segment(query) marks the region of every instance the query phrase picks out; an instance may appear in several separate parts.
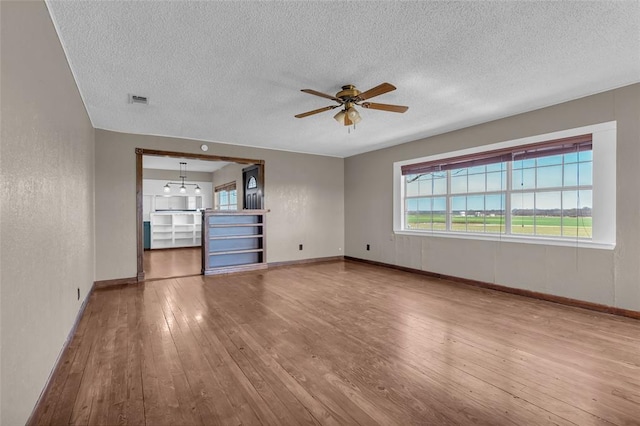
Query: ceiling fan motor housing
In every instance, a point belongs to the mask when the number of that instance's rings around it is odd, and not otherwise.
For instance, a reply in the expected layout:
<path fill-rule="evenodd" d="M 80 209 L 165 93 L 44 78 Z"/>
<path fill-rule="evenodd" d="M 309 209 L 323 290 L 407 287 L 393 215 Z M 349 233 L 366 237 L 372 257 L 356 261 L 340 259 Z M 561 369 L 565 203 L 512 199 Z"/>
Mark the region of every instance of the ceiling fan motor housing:
<path fill-rule="evenodd" d="M 336 97 L 341 99 L 344 101 L 348 101 L 348 100 L 356 98 L 361 93 L 360 91 L 356 89 L 354 85 L 346 85 L 341 87 L 343 90 L 337 93 Z"/>

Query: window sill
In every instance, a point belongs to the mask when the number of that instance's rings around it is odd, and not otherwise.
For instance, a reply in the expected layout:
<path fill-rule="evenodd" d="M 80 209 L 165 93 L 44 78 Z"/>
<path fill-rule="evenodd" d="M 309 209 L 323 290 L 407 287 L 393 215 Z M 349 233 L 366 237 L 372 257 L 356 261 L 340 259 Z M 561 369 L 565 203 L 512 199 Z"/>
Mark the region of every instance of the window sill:
<path fill-rule="evenodd" d="M 531 237 L 510 235 L 498 234 L 481 234 L 458 232 L 434 231 L 398 230 L 394 230 L 395 235 L 404 235 L 428 237 L 464 239 L 516 243 L 571 247 L 610 250 L 615 249 L 615 243 L 608 243 L 596 242 L 589 240 L 563 239 L 539 237 Z"/>

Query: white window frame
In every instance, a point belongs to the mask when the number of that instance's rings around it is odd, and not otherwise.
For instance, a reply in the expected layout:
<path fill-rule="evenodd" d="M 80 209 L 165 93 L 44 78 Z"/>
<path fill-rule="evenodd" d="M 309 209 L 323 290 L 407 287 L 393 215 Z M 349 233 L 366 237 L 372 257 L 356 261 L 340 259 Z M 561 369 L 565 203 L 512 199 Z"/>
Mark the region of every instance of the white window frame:
<path fill-rule="evenodd" d="M 236 182 L 235 181 L 219 186 L 214 189 L 215 201 L 216 210 L 237 210 L 237 194 Z M 222 192 L 227 192 L 227 198 L 230 202 L 232 192 L 236 194 L 236 203 L 234 204 L 229 202 L 225 204 L 221 204 L 220 200 L 220 196 Z"/>
<path fill-rule="evenodd" d="M 393 166 L 393 230 L 395 234 L 464 239 L 517 242 L 522 243 L 606 249 L 614 249 L 616 242 L 616 141 L 617 123 L 612 121 L 603 123 L 507 141 L 424 157 L 395 162 Z M 587 134 L 592 133 L 593 155 L 593 200 L 592 239 L 543 236 L 529 236 L 516 234 L 470 233 L 457 231 L 413 230 L 404 229 L 404 181 L 401 171 L 402 166 L 416 163 L 441 160 L 507 148 Z"/>

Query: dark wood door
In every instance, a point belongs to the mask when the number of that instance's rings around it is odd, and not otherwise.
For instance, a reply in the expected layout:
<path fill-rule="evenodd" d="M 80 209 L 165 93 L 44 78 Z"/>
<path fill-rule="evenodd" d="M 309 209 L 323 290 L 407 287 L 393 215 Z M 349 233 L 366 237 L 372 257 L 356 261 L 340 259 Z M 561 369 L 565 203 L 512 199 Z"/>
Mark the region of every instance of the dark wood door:
<path fill-rule="evenodd" d="M 263 209 L 263 190 L 262 167 L 261 165 L 255 165 L 243 169 L 243 180 L 244 190 L 243 209 Z"/>

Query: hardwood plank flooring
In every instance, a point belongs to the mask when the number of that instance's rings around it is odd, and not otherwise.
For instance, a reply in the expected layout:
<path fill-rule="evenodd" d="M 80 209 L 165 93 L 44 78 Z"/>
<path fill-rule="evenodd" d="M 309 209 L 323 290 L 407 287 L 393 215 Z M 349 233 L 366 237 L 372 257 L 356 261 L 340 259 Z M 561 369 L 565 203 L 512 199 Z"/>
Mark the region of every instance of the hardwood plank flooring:
<path fill-rule="evenodd" d="M 143 261 L 145 276 L 146 280 L 181 277 L 201 274 L 202 268 L 201 251 L 201 247 L 189 247 L 187 248 L 164 249 L 156 250 L 145 250 L 143 256 Z"/>
<path fill-rule="evenodd" d="M 471 424 L 640 425 L 640 321 L 430 278 L 402 271 L 348 261 L 338 261 L 219 276 L 196 276 L 97 289 L 92 295 L 76 333 L 32 419 L 32 424 L 316 425 Z"/>

